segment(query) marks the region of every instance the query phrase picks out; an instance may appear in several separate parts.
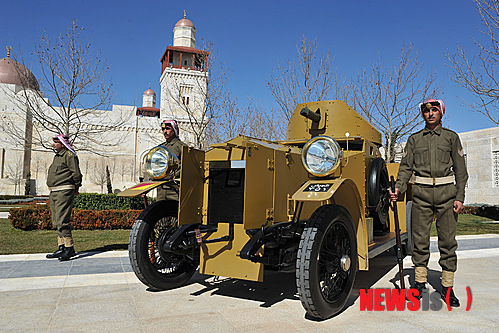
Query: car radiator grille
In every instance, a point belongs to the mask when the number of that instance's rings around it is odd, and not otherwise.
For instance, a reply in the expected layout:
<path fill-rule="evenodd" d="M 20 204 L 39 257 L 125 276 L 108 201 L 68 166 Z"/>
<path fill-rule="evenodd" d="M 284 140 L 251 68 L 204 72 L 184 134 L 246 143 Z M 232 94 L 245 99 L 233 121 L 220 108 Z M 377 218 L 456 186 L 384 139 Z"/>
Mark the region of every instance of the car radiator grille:
<path fill-rule="evenodd" d="M 243 223 L 244 199 L 244 180 L 245 168 L 215 168 L 210 167 L 208 198 L 208 225 L 216 225 L 220 222 Z"/>

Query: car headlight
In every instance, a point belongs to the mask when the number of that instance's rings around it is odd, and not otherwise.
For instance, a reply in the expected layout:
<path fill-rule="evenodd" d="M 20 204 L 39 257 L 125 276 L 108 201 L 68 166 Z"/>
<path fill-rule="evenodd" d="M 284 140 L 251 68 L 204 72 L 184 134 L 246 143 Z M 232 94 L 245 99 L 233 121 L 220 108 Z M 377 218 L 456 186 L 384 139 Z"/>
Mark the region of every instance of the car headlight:
<path fill-rule="evenodd" d="M 302 153 L 302 162 L 306 170 L 310 173 L 316 176 L 326 176 L 334 172 L 339 165 L 340 159 L 341 149 L 337 141 L 329 137 L 323 136 L 317 136 L 307 142 L 304 147 Z"/>
<path fill-rule="evenodd" d="M 162 179 L 175 172 L 179 167 L 179 162 L 178 158 L 165 147 L 160 145 L 153 148 L 148 152 L 145 158 L 145 162 L 144 162 L 146 171 L 152 179 L 157 180 Z"/>

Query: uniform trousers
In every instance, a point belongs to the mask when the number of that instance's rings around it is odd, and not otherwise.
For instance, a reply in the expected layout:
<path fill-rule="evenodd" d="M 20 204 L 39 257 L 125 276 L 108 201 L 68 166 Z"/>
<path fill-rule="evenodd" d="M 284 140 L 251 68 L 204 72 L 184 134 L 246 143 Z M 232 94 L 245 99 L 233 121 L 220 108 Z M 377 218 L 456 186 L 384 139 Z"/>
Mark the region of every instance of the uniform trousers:
<path fill-rule="evenodd" d="M 49 203 L 51 211 L 52 219 L 52 223 L 54 227 L 57 231 L 57 236 L 62 238 L 67 237 L 72 237 L 71 230 L 72 230 L 71 223 L 71 216 L 75 195 L 75 189 L 67 189 L 69 190 L 52 191 L 49 196 Z"/>
<path fill-rule="evenodd" d="M 440 258 L 439 263 L 443 271 L 455 272 L 457 269 L 457 259 L 456 250 L 458 245 L 456 240 L 457 222 L 458 215 L 453 210 L 453 206 L 456 196 L 456 186 L 453 184 L 448 184 L 436 186 L 416 184 L 412 187 L 413 204 L 412 209 L 412 227 L 413 245 L 412 260 L 415 267 L 427 267 L 430 255 L 430 233 L 433 220 L 436 219 L 436 226 L 438 237 L 438 246 L 440 253 Z"/>

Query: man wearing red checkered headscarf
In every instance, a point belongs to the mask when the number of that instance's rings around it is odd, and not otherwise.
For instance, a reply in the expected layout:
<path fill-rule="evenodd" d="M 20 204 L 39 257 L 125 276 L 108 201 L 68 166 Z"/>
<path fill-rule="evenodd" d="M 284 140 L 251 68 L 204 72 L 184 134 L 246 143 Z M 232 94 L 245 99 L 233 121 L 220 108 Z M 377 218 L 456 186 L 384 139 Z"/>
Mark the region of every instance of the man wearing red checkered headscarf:
<path fill-rule="evenodd" d="M 79 193 L 79 188 L 82 184 L 82 175 L 79 166 L 79 161 L 75 151 L 69 140 L 68 136 L 60 134 L 53 137 L 53 141 L 52 146 L 55 152 L 53 161 L 49 168 L 47 178 L 47 185 L 50 191 L 49 200 L 53 226 L 57 232 L 58 242 L 59 248 L 53 253 L 45 255 L 48 259 L 57 258 L 61 261 L 65 261 L 76 255 L 74 248 L 74 242 L 72 237 L 71 214 L 75 196 Z"/>
<path fill-rule="evenodd" d="M 442 100 L 430 99 L 419 105 L 419 110 L 425 122 L 425 128 L 411 135 L 406 143 L 395 186 L 395 193 L 390 192 L 392 201 L 396 201 L 399 193 L 403 193 L 407 188 L 407 183 L 414 174 L 414 184 L 412 188 L 413 203 L 411 216 L 413 245 L 412 258 L 415 269 L 415 283 L 414 288 L 418 290 L 420 298 L 427 281 L 427 267 L 430 256 L 430 232 L 432 223 L 435 218 L 438 237 L 438 245 L 440 252 L 440 258 L 439 263 L 442 269 L 441 292 L 442 299 L 446 300 L 448 294 L 450 306 L 457 307 L 461 304 L 453 292 L 454 274 L 457 269 L 457 260 L 456 251 L 457 247 L 456 234 L 458 213 L 462 210 L 465 196 L 465 187 L 468 177 L 465 163 L 464 152 L 459 137 L 455 132 L 442 127 L 442 119 L 445 114 L 445 106 Z"/>
<path fill-rule="evenodd" d="M 178 160 L 181 161 L 182 147 L 187 145 L 179 139 L 179 127 L 177 121 L 170 119 L 168 119 L 161 122 L 161 129 L 166 141 L 161 144 L 163 146 L 169 149 L 173 154 L 177 156 Z M 178 200 L 178 193 L 173 190 L 169 187 L 159 187 L 157 191 L 157 200 L 162 200 L 167 199 Z M 180 168 L 175 174 L 167 179 L 172 178 L 180 178 Z"/>

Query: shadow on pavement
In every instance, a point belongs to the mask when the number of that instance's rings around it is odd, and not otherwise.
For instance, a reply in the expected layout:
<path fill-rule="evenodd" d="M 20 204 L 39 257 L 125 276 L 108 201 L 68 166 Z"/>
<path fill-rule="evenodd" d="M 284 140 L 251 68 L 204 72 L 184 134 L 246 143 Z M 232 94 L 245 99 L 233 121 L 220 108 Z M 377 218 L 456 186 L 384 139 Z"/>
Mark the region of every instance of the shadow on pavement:
<path fill-rule="evenodd" d="M 204 275 L 197 273 L 187 284 L 192 284 L 196 283 L 202 285 L 202 288 L 197 291 L 191 293 L 192 296 L 199 296 L 208 293 L 211 295 L 218 295 L 256 301 L 261 303 L 259 307 L 270 307 L 284 300 L 299 300 L 296 288 L 296 278 L 294 273 L 285 273 L 265 270 L 263 282 L 250 281 Z M 335 316 L 340 314 L 355 303 L 359 296 L 360 290 L 370 288 L 398 264 L 394 251 L 390 250 L 370 260 L 370 271 L 358 271 L 352 291 L 343 310 Z M 406 267 L 404 270 L 404 275 L 409 276 L 409 280 L 413 279 L 413 268 Z M 393 288 L 399 288 L 398 271 L 395 276 L 390 280 L 393 284 Z M 310 316 L 305 315 L 305 319 L 314 320 L 318 320 Z"/>
<path fill-rule="evenodd" d="M 77 253 L 79 258 L 89 257 L 97 254 L 103 252 L 111 251 L 124 250 L 128 250 L 128 244 L 114 244 L 110 245 L 107 245 L 100 247 L 84 251 L 80 251 Z"/>
<path fill-rule="evenodd" d="M 198 283 L 205 287 L 190 294 L 194 296 L 199 296 L 206 293 L 210 293 L 210 295 L 219 295 L 261 302 L 260 307 L 269 307 L 285 299 L 298 300 L 298 296 L 296 292 L 295 273 L 285 273 L 270 271 L 265 271 L 264 276 L 264 282 L 249 281 L 230 278 L 216 277 L 214 278 L 210 276 Z"/>

